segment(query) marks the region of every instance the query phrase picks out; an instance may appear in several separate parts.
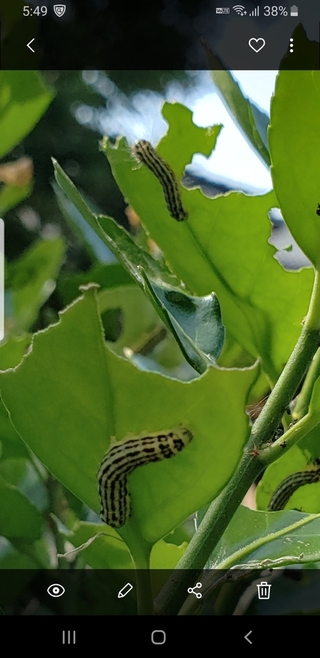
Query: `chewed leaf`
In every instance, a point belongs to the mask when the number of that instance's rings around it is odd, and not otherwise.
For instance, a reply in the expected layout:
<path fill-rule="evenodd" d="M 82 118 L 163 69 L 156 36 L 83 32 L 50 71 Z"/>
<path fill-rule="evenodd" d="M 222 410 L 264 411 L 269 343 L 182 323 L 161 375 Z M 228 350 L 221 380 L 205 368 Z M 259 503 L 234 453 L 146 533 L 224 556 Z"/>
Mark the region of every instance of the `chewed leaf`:
<path fill-rule="evenodd" d="M 135 469 L 128 478 L 135 525 L 146 541 L 152 544 L 167 534 L 191 514 L 217 496 L 231 476 L 241 456 L 249 431 L 249 419 L 244 410 L 250 390 L 258 374 L 258 367 L 228 370 L 209 367 L 201 377 L 187 383 L 154 373 L 141 371 L 106 348 L 99 315 L 95 290 L 90 288 L 83 291 L 83 296 L 62 313 L 59 323 L 35 335 L 31 350 L 16 369 L 0 373 L 1 395 L 15 428 L 26 443 L 60 482 L 98 514 L 100 509 L 97 482 L 97 473 L 104 455 L 110 446 L 110 437 L 136 437 L 170 428 L 186 427 L 195 437 L 176 457 Z"/>

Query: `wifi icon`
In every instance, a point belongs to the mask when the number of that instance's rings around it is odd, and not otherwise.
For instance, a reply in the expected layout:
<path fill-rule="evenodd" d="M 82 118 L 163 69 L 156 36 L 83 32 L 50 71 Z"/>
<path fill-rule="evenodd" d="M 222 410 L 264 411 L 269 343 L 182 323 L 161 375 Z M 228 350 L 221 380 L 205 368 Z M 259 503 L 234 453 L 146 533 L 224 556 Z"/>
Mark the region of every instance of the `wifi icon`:
<path fill-rule="evenodd" d="M 243 16 L 246 14 L 245 7 L 241 5 L 237 5 L 233 6 L 234 11 L 240 15 Z"/>

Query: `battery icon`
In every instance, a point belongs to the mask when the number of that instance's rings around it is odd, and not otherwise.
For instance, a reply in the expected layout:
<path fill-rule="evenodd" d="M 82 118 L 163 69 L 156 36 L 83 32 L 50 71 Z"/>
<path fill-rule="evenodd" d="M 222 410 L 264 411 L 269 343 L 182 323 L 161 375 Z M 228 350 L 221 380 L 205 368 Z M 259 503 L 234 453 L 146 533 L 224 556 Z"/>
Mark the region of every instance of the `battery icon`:
<path fill-rule="evenodd" d="M 290 16 L 292 16 L 297 17 L 298 15 L 298 6 L 294 5 L 290 7 Z"/>
<path fill-rule="evenodd" d="M 228 7 L 217 7 L 216 10 L 216 14 L 229 14 L 230 12 L 230 8 Z"/>

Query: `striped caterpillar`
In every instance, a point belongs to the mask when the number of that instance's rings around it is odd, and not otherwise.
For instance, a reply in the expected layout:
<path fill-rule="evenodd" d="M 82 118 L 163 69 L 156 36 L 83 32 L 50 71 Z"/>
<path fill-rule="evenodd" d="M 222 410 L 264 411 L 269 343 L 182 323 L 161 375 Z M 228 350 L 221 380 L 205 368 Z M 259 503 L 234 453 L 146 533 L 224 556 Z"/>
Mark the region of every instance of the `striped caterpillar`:
<path fill-rule="evenodd" d="M 191 431 L 184 427 L 180 427 L 160 432 L 149 433 L 141 437 L 135 437 L 118 442 L 107 451 L 101 463 L 98 473 L 98 480 L 100 503 L 100 514 L 102 521 L 115 528 L 121 528 L 126 522 L 130 514 L 130 497 L 127 486 L 127 478 L 137 467 L 170 458 L 179 453 L 193 438 Z"/>
<path fill-rule="evenodd" d="M 320 465 L 319 467 L 294 473 L 283 480 L 274 492 L 271 498 L 268 508 L 269 511 L 278 511 L 283 509 L 295 491 L 302 486 L 320 481 Z"/>
<path fill-rule="evenodd" d="M 178 221 L 182 221 L 187 219 L 188 215 L 183 208 L 177 181 L 173 172 L 169 165 L 158 155 L 156 151 L 148 141 L 144 140 L 139 140 L 133 147 L 133 153 L 136 157 L 138 161 L 142 162 L 158 179 L 163 189 L 167 207 L 171 216 Z"/>

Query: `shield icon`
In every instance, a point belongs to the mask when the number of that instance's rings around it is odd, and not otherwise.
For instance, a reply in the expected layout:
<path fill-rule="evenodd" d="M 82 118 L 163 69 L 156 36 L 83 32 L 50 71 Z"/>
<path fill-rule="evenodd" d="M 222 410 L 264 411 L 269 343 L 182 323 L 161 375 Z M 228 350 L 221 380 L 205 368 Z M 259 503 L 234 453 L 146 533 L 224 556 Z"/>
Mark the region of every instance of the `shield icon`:
<path fill-rule="evenodd" d="M 64 14 L 66 10 L 66 5 L 62 4 L 57 4 L 53 6 L 54 12 L 55 13 L 57 17 L 62 17 Z"/>

